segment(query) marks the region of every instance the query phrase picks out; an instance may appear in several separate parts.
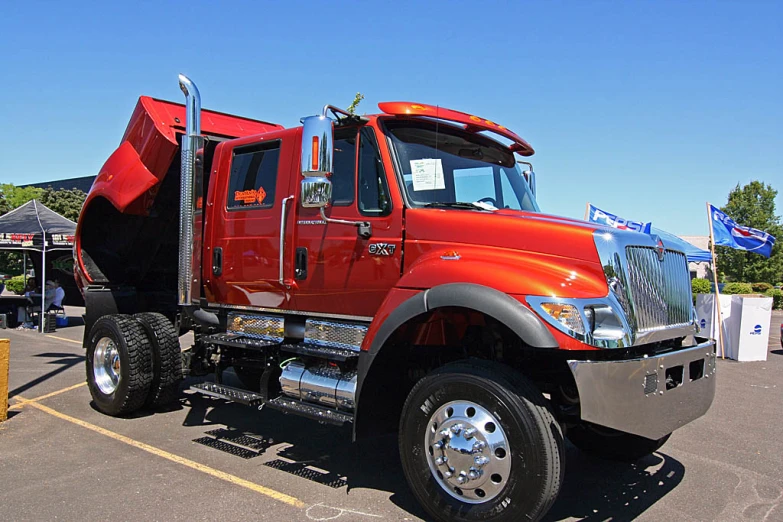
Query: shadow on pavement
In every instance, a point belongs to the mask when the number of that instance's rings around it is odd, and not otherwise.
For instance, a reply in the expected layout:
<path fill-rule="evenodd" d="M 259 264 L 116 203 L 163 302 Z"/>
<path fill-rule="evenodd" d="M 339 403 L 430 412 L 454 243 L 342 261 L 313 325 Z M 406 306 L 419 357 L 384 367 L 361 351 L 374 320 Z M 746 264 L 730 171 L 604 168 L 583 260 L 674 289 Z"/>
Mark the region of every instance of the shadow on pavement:
<path fill-rule="evenodd" d="M 309 420 L 267 409 L 256 413 L 247 407 L 192 393 L 181 399 L 184 406 L 190 409 L 184 424 L 188 426 L 226 426 L 230 429 L 261 438 L 271 446 L 283 443 L 288 444 L 271 456 L 293 462 L 286 466 L 277 461 L 272 466 L 305 478 L 309 478 L 307 473 L 300 473 L 303 468 L 323 470 L 324 474 L 310 473 L 310 480 L 323 484 L 344 478 L 349 490 L 356 488 L 376 489 L 391 493 L 390 500 L 402 509 L 419 518 L 427 518 L 407 487 L 399 461 L 396 435 L 383 436 L 351 443 L 351 426 L 339 427 L 319 424 Z"/>
<path fill-rule="evenodd" d="M 583 453 L 568 442 L 566 452 L 566 477 L 558 499 L 544 520 L 553 521 L 574 518 L 587 521 L 610 520 L 634 520 L 671 491 L 682 481 L 686 470 L 679 461 L 659 451 L 634 463 L 621 463 L 599 459 Z"/>
<path fill-rule="evenodd" d="M 770 354 L 771 353 L 777 355 L 783 355 L 783 349 L 779 349 L 781 350 L 771 350 Z"/>
<path fill-rule="evenodd" d="M 336 427 L 318 424 L 309 420 L 267 409 L 256 413 L 244 406 L 191 393 L 180 400 L 189 411 L 184 424 L 188 426 L 227 426 L 230 431 L 258 437 L 267 443 L 261 451 L 279 459 L 267 464 L 322 484 L 344 478 L 349 489 L 362 488 L 391 492 L 390 500 L 400 508 L 417 517 L 427 519 L 427 515 L 409 491 L 399 461 L 396 435 L 381 436 L 351 444 L 351 426 Z M 639 516 L 666 495 L 682 481 L 685 471 L 682 463 L 660 451 L 635 463 L 620 463 L 598 459 L 583 453 L 566 442 L 566 477 L 558 499 L 544 520 L 551 521 L 573 518 L 584 520 L 632 520 Z M 273 456 L 267 449 L 274 446 L 281 447 Z M 323 474 L 303 472 L 312 469 L 321 470 Z"/>
<path fill-rule="evenodd" d="M 41 353 L 33 356 L 38 357 L 52 358 L 57 360 L 50 361 L 46 364 L 60 365 L 59 367 L 29 382 L 10 391 L 8 395 L 10 398 L 20 394 L 36 386 L 78 364 L 81 364 L 86 358 L 80 355 L 75 355 L 71 353 Z"/>

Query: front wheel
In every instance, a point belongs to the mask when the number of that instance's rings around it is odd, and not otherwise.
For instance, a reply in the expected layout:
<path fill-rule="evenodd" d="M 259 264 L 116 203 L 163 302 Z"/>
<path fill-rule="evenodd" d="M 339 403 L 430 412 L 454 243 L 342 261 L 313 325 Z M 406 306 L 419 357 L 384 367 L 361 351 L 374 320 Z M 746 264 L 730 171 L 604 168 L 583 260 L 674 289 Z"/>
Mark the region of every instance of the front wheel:
<path fill-rule="evenodd" d="M 624 462 L 633 462 L 656 451 L 666 443 L 671 434 L 666 435 L 659 439 L 649 439 L 636 435 L 584 422 L 567 430 L 567 438 L 578 448 L 583 451 L 606 459 Z"/>
<path fill-rule="evenodd" d="M 436 370 L 418 382 L 409 395 L 404 406 L 400 425 L 399 442 L 403 469 L 412 491 L 424 508 L 437 520 L 488 521 L 538 520 L 549 510 L 559 492 L 564 472 L 563 438 L 559 424 L 553 418 L 542 395 L 527 379 L 504 366 L 480 361 L 471 361 L 446 366 Z"/>

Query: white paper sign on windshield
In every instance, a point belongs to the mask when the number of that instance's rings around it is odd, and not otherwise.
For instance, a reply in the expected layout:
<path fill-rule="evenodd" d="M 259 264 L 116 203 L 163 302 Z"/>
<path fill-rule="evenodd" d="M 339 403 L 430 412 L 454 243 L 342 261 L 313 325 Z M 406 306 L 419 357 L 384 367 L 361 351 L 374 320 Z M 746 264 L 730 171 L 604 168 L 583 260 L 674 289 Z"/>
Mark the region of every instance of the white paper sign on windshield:
<path fill-rule="evenodd" d="M 418 159 L 416 160 L 410 160 L 413 186 L 413 191 L 436 190 L 445 189 L 445 185 L 444 176 L 441 159 Z"/>

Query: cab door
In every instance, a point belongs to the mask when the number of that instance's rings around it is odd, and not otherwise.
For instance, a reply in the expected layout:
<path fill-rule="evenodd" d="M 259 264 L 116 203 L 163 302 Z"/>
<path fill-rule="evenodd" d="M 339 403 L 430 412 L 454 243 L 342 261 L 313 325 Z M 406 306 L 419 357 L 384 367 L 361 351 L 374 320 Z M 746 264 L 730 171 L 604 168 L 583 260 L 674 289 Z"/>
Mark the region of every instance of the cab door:
<path fill-rule="evenodd" d="M 367 239 L 360 238 L 357 226 L 323 222 L 317 209 L 296 207 L 295 254 L 295 283 L 293 289 L 294 306 L 299 311 L 369 317 L 374 315 L 388 292 L 400 278 L 402 253 L 402 212 L 401 203 L 394 207 L 375 131 L 371 126 L 335 129 L 332 183 L 333 191 L 331 204 L 324 210 L 328 218 L 370 223 L 372 230 L 371 237 Z"/>
<path fill-rule="evenodd" d="M 210 303 L 270 308 L 287 308 L 291 305 L 287 285 L 279 283 L 280 259 L 281 216 L 285 217 L 290 230 L 293 182 L 291 167 L 299 163 L 293 161 L 295 150 L 294 141 L 290 136 L 282 137 L 282 133 L 271 133 L 257 141 L 246 140 L 222 150 L 215 182 L 210 191 L 215 196 L 210 198 L 211 206 L 203 261 L 204 268 L 205 292 Z M 281 212 L 285 204 L 287 213 Z"/>

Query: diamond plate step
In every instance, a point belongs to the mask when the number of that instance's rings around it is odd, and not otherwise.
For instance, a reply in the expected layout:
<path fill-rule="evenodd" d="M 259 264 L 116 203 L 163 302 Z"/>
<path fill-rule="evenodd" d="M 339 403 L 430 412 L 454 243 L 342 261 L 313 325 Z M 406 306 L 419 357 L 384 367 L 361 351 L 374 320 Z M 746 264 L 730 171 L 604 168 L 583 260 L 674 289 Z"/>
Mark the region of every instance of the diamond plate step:
<path fill-rule="evenodd" d="M 192 385 L 190 388 L 202 394 L 227 400 L 249 406 L 256 406 L 264 402 L 263 396 L 257 393 L 210 382 L 205 382 Z"/>
<path fill-rule="evenodd" d="M 245 336 L 241 334 L 233 333 L 219 333 L 202 337 L 203 342 L 223 346 L 250 349 L 257 349 L 275 346 L 279 346 L 280 342 L 259 339 Z"/>
<path fill-rule="evenodd" d="M 326 347 L 312 344 L 299 343 L 297 344 L 284 344 L 280 346 L 281 351 L 293 353 L 300 355 L 322 358 L 335 361 L 341 361 L 356 360 L 359 356 L 359 352 L 341 348 Z"/>
<path fill-rule="evenodd" d="M 285 397 L 278 397 L 267 402 L 265 405 L 283 412 L 292 413 L 322 422 L 340 426 L 344 424 L 353 422 L 353 415 L 325 408 L 312 404 L 295 400 Z"/>

